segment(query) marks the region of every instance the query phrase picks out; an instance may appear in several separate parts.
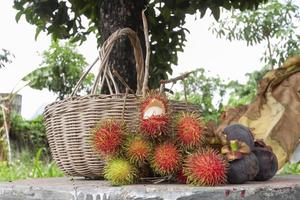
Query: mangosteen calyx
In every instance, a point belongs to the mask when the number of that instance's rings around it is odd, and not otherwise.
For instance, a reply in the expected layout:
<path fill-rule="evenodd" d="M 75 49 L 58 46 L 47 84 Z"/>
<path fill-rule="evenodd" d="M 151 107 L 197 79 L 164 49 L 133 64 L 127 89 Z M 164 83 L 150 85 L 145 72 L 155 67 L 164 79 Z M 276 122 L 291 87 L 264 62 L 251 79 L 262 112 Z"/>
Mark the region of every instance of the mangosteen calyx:
<path fill-rule="evenodd" d="M 226 145 L 222 147 L 221 152 L 223 154 L 224 154 L 228 161 L 231 161 L 243 158 L 246 154 L 247 155 L 251 153 L 250 147 L 244 142 L 236 140 L 230 140 Z"/>

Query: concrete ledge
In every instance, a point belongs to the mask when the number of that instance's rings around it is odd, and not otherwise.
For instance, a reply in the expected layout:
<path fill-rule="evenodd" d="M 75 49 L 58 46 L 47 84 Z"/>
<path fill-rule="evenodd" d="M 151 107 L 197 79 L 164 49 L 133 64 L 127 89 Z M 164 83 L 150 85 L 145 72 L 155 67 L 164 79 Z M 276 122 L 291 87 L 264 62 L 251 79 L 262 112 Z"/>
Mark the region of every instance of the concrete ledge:
<path fill-rule="evenodd" d="M 36 179 L 0 183 L 0 199 L 3 200 L 85 200 L 201 200 L 219 200 L 223 199 L 230 200 L 240 199 L 251 200 L 259 200 L 263 199 L 268 200 L 274 199 L 279 200 L 300 200 L 300 176 L 275 176 L 272 180 L 264 182 L 251 182 L 241 185 L 228 185 L 217 187 L 196 187 L 187 185 L 171 184 L 149 185 L 133 185 L 118 187 L 111 187 L 107 181 L 86 180 L 78 178 L 73 179 L 68 177 L 62 178 Z"/>

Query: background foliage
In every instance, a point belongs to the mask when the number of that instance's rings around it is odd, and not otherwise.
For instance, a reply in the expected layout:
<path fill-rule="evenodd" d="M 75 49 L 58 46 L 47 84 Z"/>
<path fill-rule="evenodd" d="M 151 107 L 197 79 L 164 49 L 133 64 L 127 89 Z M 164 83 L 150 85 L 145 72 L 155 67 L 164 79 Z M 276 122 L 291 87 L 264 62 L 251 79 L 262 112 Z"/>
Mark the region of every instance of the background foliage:
<path fill-rule="evenodd" d="M 40 148 L 36 153 L 34 157 L 32 159 L 32 153 L 26 152 L 28 151 L 23 151 L 14 161 L 11 165 L 7 165 L 7 163 L 5 162 L 0 162 L 0 181 L 11 181 L 19 179 L 34 178 L 58 177 L 65 175 L 61 172 L 53 161 L 46 161 L 42 159 L 43 149 L 44 148 Z"/>
<path fill-rule="evenodd" d="M 295 55 L 300 53 L 300 36 L 299 32 L 300 10 L 294 0 L 270 0 L 268 3 L 259 5 L 259 9 L 252 11 L 245 11 L 241 12 L 237 10 L 232 10 L 228 16 L 221 19 L 211 27 L 212 32 L 218 37 L 224 37 L 229 40 L 240 40 L 245 41 L 248 45 L 252 45 L 261 43 L 265 44 L 265 50 L 264 54 L 261 58 L 264 64 L 271 68 L 275 65 L 281 65 L 285 59 L 289 56 Z"/>
<path fill-rule="evenodd" d="M 287 163 L 283 168 L 281 171 L 281 174 L 300 174 L 300 162 L 296 162 L 294 163 Z"/>
<path fill-rule="evenodd" d="M 226 85 L 224 81 L 218 77 L 212 77 L 207 74 L 203 68 L 199 68 L 186 79 L 181 83 L 186 85 L 186 89 L 187 97 L 188 102 L 199 105 L 201 112 L 202 110 L 202 115 L 206 121 L 213 120 L 218 122 L 219 114 L 223 108 L 223 100 L 226 90 Z M 185 101 L 184 96 L 184 90 L 175 93 L 175 99 L 178 100 Z"/>
<path fill-rule="evenodd" d="M 226 81 L 217 76 L 217 77 L 210 76 L 205 70 L 204 68 L 199 68 L 186 79 L 182 85 L 184 84 L 186 85 L 187 98 L 188 102 L 194 104 L 199 105 L 202 112 L 203 117 L 206 122 L 212 120 L 219 123 L 221 112 L 228 107 L 232 107 L 249 104 L 252 101 L 256 94 L 257 87 L 259 82 L 267 71 L 264 67 L 259 71 L 255 71 L 246 74 L 248 80 L 243 84 L 238 82 L 234 80 Z M 184 101 L 184 92 L 183 88 L 175 93 L 174 99 Z"/>
<path fill-rule="evenodd" d="M 171 64 L 176 65 L 178 60 L 178 52 L 182 51 L 186 41 L 186 33 L 189 31 L 184 27 L 186 14 L 196 15 L 202 18 L 209 9 L 216 20 L 220 18 L 221 8 L 228 9 L 238 9 L 243 11 L 247 9 L 255 9 L 260 3 L 268 1 L 266 0 L 200 0 L 170 0 L 166 1 L 158 0 L 149 0 L 147 7 L 147 17 L 148 19 L 152 53 L 150 67 L 150 86 L 157 87 L 160 80 L 167 78 L 167 73 L 172 73 Z M 100 43 L 101 31 L 98 26 L 100 19 L 99 11 L 102 4 L 105 0 L 90 1 L 76 0 L 68 0 L 64 1 L 56 0 L 45 0 L 41 1 L 31 0 L 14 0 L 14 8 L 19 12 L 15 15 L 18 22 L 21 16 L 25 16 L 26 21 L 36 26 L 36 38 L 42 30 L 52 35 L 54 39 L 63 39 L 72 38 L 72 41 L 84 42 L 89 34 L 94 33 Z M 88 19 L 88 23 L 83 23 L 84 19 Z"/>
<path fill-rule="evenodd" d="M 29 86 L 35 89 L 41 90 L 45 88 L 57 94 L 59 99 L 63 99 L 72 92 L 72 91 L 82 74 L 84 69 L 87 65 L 84 56 L 76 51 L 76 45 L 69 41 L 61 44 L 57 41 L 52 41 L 51 45 L 47 51 L 44 51 L 42 55 L 43 59 L 41 66 L 42 67 L 35 70 L 23 78 L 24 81 L 29 81 Z M 84 81 L 80 89 L 88 92 L 91 85 L 94 77 L 93 74 L 89 74 Z"/>
<path fill-rule="evenodd" d="M 7 64 L 8 64 L 12 62 L 11 60 L 14 56 L 11 52 L 7 50 L 2 48 L 0 52 L 0 68 L 4 67 L 6 63 Z"/>
<path fill-rule="evenodd" d="M 44 148 L 44 150 L 45 156 L 49 157 L 50 153 L 48 144 L 46 136 L 46 132 L 45 127 L 43 122 L 43 118 L 41 115 L 31 120 L 27 120 L 22 117 L 21 115 L 14 113 L 12 113 L 10 121 L 11 121 L 10 138 L 11 144 L 13 147 L 15 151 L 20 152 L 24 150 L 28 151 L 30 153 L 34 153 L 40 149 L 40 148 Z M 2 112 L 0 112 L 0 124 L 4 123 L 3 122 L 3 119 Z"/>
<path fill-rule="evenodd" d="M 229 96 L 227 104 L 228 107 L 234 107 L 251 103 L 256 94 L 259 82 L 267 72 L 268 70 L 264 66 L 261 70 L 257 70 L 246 74 L 247 79 L 246 83 L 242 84 L 237 81 L 230 81 L 227 85 L 227 92 Z"/>

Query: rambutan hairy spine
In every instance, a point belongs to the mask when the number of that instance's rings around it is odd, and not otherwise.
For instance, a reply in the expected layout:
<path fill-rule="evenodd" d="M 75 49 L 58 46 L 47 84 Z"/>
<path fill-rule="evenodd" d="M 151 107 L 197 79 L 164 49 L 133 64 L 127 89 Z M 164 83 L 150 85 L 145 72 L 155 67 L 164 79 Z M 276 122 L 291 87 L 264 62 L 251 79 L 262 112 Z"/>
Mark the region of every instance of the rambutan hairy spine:
<path fill-rule="evenodd" d="M 220 185 L 226 183 L 227 178 L 228 162 L 224 159 L 222 155 L 218 154 L 214 149 L 208 148 L 206 149 L 202 149 L 195 153 L 188 156 L 184 163 L 184 171 L 187 178 L 187 182 L 195 185 L 206 186 L 211 186 Z"/>
<path fill-rule="evenodd" d="M 176 136 L 179 143 L 184 148 L 194 148 L 200 145 L 204 139 L 204 126 L 201 120 L 200 116 L 194 113 L 182 112 L 180 113 L 179 113 L 175 119 L 174 127 L 176 132 Z"/>
<path fill-rule="evenodd" d="M 122 158 L 116 158 L 109 160 L 104 168 L 104 178 L 110 181 L 111 181 L 112 185 L 117 185 L 115 186 L 121 185 L 125 185 L 134 183 L 137 177 L 137 170 L 135 166 L 133 165 L 128 161 Z"/>
<path fill-rule="evenodd" d="M 146 140 L 140 136 L 132 136 L 128 138 L 127 139 L 125 143 L 125 151 L 126 155 L 130 162 L 139 166 L 145 163 L 146 163 L 146 161 L 150 156 L 151 150 L 151 146 L 150 142 Z"/>
<path fill-rule="evenodd" d="M 167 175 L 175 172 L 179 169 L 181 162 L 181 155 L 179 151 L 175 145 L 171 143 L 165 143 L 157 146 L 154 150 L 153 156 L 152 158 L 151 165 L 154 171 L 155 172 L 160 175 Z"/>
<path fill-rule="evenodd" d="M 99 121 L 96 125 L 94 129 L 92 129 L 92 143 L 95 150 L 98 153 L 105 156 L 110 156 L 115 155 L 119 151 L 124 137 L 126 133 L 126 128 L 124 122 L 115 119 L 109 118 L 107 119 L 103 119 Z"/>

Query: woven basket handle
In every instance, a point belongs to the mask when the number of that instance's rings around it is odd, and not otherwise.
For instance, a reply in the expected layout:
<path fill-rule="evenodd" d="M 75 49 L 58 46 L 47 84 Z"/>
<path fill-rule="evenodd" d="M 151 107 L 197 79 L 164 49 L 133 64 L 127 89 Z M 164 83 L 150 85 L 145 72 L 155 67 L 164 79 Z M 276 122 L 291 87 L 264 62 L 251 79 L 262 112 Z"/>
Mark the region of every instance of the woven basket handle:
<path fill-rule="evenodd" d="M 124 36 L 128 36 L 129 39 L 133 47 L 136 64 L 137 78 L 137 94 L 141 94 L 143 90 L 144 92 L 143 85 L 144 79 L 148 79 L 148 75 L 146 78 L 145 75 L 144 62 L 142 50 L 141 46 L 140 41 L 136 33 L 132 29 L 128 28 L 122 28 L 124 29 L 119 29 L 112 34 L 103 44 L 99 54 L 100 59 L 98 58 L 94 61 L 92 65 L 88 67 L 88 68 L 81 77 L 77 83 L 71 95 L 72 98 L 78 91 L 80 86 L 87 75 L 93 67 L 96 64 L 98 60 L 101 60 L 100 67 L 92 88 L 91 94 L 96 94 L 97 88 L 99 84 L 101 78 L 100 92 L 103 85 L 104 80 L 106 80 L 110 88 L 109 82 L 109 78 L 113 84 L 115 88 L 115 92 L 118 93 L 118 89 L 116 85 L 109 67 L 108 62 L 109 56 L 112 50 L 114 45 L 117 41 L 119 39 Z"/>

